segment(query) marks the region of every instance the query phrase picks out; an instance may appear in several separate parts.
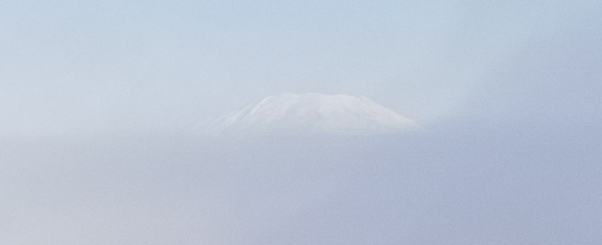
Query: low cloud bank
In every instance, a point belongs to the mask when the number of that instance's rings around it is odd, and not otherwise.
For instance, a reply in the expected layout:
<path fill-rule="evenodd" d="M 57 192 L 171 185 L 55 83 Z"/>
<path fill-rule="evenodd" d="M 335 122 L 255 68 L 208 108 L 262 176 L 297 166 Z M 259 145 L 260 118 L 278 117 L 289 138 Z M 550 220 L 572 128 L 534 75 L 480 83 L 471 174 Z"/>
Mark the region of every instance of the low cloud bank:
<path fill-rule="evenodd" d="M 487 127 L 448 128 L 390 136 L 369 137 L 279 138 L 249 139 L 242 141 L 207 139 L 178 135 L 138 135 L 89 138 L 56 138 L 0 142 L 1 183 L 0 200 L 0 243 L 9 244 L 388 244 L 593 244 L 602 242 L 599 232 L 602 228 L 602 178 L 602 154 L 595 148 L 602 132 L 591 129 L 551 131 L 545 128 L 502 129 Z"/>

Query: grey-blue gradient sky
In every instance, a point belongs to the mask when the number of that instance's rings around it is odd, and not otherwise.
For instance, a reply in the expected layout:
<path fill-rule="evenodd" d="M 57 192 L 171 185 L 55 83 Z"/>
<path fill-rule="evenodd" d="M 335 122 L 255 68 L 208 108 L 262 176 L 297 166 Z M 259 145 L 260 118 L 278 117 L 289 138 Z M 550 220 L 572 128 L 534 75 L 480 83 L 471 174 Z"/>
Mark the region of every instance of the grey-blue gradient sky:
<path fill-rule="evenodd" d="M 602 1 L 456 1 L 285 1 L 182 1 L 148 1 L 2 0 L 0 4 L 0 244 L 118 244 L 181 245 L 204 244 L 475 244 L 602 244 L 602 150 Z M 204 139 L 185 130 L 207 119 L 279 92 L 315 92 L 363 95 L 422 124 L 426 130 L 393 136 L 373 137 L 274 138 L 227 141 Z"/>
<path fill-rule="evenodd" d="M 5 0 L 0 3 L 0 134 L 86 133 L 90 132 L 180 129 L 275 93 L 286 92 L 316 92 L 364 95 L 422 124 L 431 125 L 453 121 L 474 120 L 487 123 L 540 123 L 559 122 L 570 126 L 601 123 L 602 119 L 602 68 L 602 2 L 593 0 L 573 1 L 366 1 L 360 0 L 338 1 L 196 1 L 188 0 L 162 1 L 156 0 L 144 1 Z"/>

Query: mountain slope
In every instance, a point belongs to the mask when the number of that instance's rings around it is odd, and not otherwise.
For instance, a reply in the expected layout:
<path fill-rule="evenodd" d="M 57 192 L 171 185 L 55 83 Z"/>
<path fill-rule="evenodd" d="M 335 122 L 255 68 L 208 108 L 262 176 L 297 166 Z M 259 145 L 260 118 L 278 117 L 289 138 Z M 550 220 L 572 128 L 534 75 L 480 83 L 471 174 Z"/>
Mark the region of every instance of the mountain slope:
<path fill-rule="evenodd" d="M 347 135 L 365 135 L 395 133 L 419 128 L 417 124 L 378 104 L 365 97 L 359 97 L 337 94 L 333 95 L 313 93 L 303 94 L 286 93 L 267 97 L 255 104 L 250 105 L 242 109 L 231 113 L 212 122 L 202 130 L 211 135 L 255 135 L 278 134 L 324 134 Z"/>

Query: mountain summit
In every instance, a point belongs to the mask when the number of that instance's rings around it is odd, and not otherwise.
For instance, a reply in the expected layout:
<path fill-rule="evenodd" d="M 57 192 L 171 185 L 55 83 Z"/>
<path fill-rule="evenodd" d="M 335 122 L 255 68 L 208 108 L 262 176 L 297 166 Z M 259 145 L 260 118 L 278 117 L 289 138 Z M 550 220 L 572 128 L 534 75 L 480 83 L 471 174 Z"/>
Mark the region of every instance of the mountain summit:
<path fill-rule="evenodd" d="M 283 94 L 267 97 L 255 104 L 249 105 L 241 110 L 235 111 L 210 123 L 203 128 L 206 133 L 214 135 L 293 135 L 320 134 L 343 135 L 369 135 L 397 133 L 418 128 L 417 124 L 378 104 L 365 97 L 360 97 L 338 94 L 325 94 L 313 93 L 303 94 L 283 93 Z"/>

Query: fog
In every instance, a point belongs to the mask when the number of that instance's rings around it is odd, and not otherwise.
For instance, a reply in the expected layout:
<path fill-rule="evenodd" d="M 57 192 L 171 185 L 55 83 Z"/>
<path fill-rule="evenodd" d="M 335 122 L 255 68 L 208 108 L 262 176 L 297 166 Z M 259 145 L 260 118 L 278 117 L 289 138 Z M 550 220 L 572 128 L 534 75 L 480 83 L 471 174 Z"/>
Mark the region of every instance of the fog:
<path fill-rule="evenodd" d="M 208 139 L 187 134 L 143 134 L 39 138 L 4 140 L 0 146 L 0 159 L 3 169 L 0 173 L 0 243 L 9 244 L 342 244 L 597 244 L 602 242 L 602 168 L 599 147 L 600 131 L 583 129 L 576 131 L 566 128 L 506 128 L 448 125 L 420 132 L 378 137 L 334 137 L 227 139 Z"/>
<path fill-rule="evenodd" d="M 602 0 L 573 1 L 368 1 L 364 0 L 304 1 L 230 1 L 154 0 L 148 1 L 0 0 L 0 173 L 0 244 L 38 245 L 123 244 L 225 244 L 397 244 L 418 245 L 447 244 L 602 244 L 602 154 L 600 148 L 602 117 Z M 375 137 L 206 138 L 189 129 L 267 96 L 285 92 L 363 95 L 423 126 L 423 131 Z"/>

